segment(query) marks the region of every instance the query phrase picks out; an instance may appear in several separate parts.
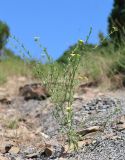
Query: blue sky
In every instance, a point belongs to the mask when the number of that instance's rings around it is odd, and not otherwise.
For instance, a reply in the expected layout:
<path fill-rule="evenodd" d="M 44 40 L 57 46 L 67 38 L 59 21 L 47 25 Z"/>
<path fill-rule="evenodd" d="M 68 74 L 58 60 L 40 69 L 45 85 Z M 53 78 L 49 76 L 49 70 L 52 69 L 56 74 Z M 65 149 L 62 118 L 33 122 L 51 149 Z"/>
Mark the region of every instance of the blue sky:
<path fill-rule="evenodd" d="M 77 42 L 79 38 L 85 40 L 91 26 L 93 29 L 89 42 L 92 43 L 98 43 L 98 32 L 100 31 L 107 35 L 107 18 L 110 13 L 112 8 L 113 0 L 1 0 L 0 3 L 1 7 L 0 8 L 0 19 L 8 24 L 10 28 L 11 33 L 17 37 L 21 41 L 25 44 L 26 48 L 30 50 L 33 56 L 38 58 L 40 55 L 40 51 L 34 42 L 34 37 L 39 35 L 42 45 L 48 49 L 49 54 L 51 54 L 54 59 L 58 58 L 69 46 Z M 14 47 L 9 46 L 13 51 Z"/>

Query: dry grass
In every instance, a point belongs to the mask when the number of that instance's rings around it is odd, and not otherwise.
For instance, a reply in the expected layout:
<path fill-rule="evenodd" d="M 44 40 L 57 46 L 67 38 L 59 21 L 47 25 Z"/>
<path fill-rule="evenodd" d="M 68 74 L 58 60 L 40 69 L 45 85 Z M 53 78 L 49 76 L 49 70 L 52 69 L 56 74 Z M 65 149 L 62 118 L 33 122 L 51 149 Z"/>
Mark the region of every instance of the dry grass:
<path fill-rule="evenodd" d="M 87 53 L 82 57 L 81 64 L 79 68 L 79 72 L 82 77 L 87 77 L 85 78 L 89 81 L 99 82 L 97 83 L 102 87 L 107 89 L 112 88 L 118 88 L 123 86 L 125 78 L 124 73 L 120 73 L 124 70 L 124 66 L 125 67 L 123 63 L 124 63 L 125 55 L 121 51 L 123 50 L 118 50 L 114 53 L 106 53 L 102 54 L 102 53 L 98 51 L 98 52 Z"/>
<path fill-rule="evenodd" d="M 0 62 L 0 85 L 6 82 L 8 77 L 17 76 L 25 76 L 27 77 L 32 75 L 32 71 L 31 70 L 22 60 L 18 59 L 9 58 L 9 59 L 1 61 Z"/>

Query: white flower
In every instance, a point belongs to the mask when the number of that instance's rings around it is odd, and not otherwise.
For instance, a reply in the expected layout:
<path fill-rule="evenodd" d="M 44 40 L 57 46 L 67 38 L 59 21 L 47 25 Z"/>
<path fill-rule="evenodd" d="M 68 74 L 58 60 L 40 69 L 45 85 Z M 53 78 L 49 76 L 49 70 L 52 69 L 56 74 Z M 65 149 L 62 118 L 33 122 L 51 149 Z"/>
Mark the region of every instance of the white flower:
<path fill-rule="evenodd" d="M 34 39 L 34 41 L 38 41 L 40 38 L 41 37 L 35 36 Z"/>

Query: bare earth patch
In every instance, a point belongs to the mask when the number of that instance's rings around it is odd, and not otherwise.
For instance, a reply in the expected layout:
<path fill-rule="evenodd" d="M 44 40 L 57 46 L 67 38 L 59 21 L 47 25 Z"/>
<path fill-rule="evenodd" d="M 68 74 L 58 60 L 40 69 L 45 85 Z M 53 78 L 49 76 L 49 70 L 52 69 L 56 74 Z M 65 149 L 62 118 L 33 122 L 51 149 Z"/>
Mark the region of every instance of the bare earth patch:
<path fill-rule="evenodd" d="M 0 100 L 5 99 L 5 98 L 10 101 L 0 101 L 0 160 L 7 160 L 11 159 L 20 160 L 32 159 L 37 160 L 44 159 L 42 160 L 57 159 L 75 159 L 84 160 L 88 159 L 92 160 L 101 159 L 99 160 L 108 159 L 120 159 L 119 157 L 125 158 L 124 148 L 125 140 L 125 111 L 124 107 L 125 101 L 124 94 L 125 96 L 125 90 L 109 91 L 102 92 L 97 88 L 86 88 L 86 93 L 74 94 L 74 127 L 76 128 L 77 132 L 81 134 L 81 138 L 79 142 L 78 141 L 79 148 L 78 152 L 73 152 L 73 150 L 68 148 L 66 141 L 66 136 L 65 139 L 59 131 L 59 126 L 52 114 L 54 107 L 49 97 L 45 100 L 37 100 L 31 99 L 27 101 L 22 97 L 19 96 L 19 88 L 27 84 L 34 82 L 33 80 L 27 79 L 24 77 L 14 77 L 9 79 L 5 85 L 0 87 Z M 102 153 L 101 156 L 98 152 Z M 120 149 L 120 152 L 116 152 Z M 111 152 L 109 153 L 109 148 Z"/>

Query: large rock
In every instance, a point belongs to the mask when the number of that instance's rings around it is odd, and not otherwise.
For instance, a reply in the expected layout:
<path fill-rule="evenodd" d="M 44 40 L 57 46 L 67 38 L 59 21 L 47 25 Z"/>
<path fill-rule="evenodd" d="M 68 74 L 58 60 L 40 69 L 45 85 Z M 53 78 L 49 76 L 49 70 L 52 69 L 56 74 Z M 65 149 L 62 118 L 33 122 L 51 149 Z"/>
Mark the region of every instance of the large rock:
<path fill-rule="evenodd" d="M 50 95 L 45 87 L 41 85 L 43 84 L 39 83 L 33 83 L 31 84 L 27 84 L 22 87 L 19 88 L 19 95 L 24 97 L 25 101 L 26 100 L 32 99 L 43 100 L 47 98 L 51 96 Z"/>

